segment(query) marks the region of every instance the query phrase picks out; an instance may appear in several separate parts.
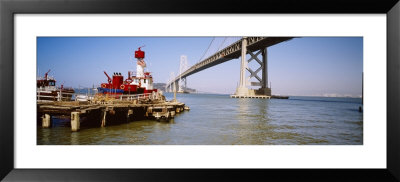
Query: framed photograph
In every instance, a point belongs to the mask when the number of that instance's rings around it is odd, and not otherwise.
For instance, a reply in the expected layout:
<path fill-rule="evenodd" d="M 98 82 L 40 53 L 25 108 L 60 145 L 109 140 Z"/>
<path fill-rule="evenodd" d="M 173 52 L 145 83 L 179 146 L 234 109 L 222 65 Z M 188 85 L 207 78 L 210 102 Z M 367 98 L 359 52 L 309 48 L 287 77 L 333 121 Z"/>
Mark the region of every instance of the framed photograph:
<path fill-rule="evenodd" d="M 163 180 L 180 181 L 189 179 L 220 180 L 227 177 L 248 180 L 268 177 L 276 181 L 299 180 L 303 181 L 346 180 L 400 181 L 398 105 L 399 51 L 399 27 L 400 7 L 398 1 L 360 3 L 339 1 L 322 2 L 306 1 L 301 3 L 285 1 L 245 2 L 194 2 L 189 4 L 177 1 L 168 2 L 104 1 L 57 1 L 1 2 L 1 101 L 1 167 L 0 178 L 8 181 L 31 180 L 65 180 L 142 181 Z"/>

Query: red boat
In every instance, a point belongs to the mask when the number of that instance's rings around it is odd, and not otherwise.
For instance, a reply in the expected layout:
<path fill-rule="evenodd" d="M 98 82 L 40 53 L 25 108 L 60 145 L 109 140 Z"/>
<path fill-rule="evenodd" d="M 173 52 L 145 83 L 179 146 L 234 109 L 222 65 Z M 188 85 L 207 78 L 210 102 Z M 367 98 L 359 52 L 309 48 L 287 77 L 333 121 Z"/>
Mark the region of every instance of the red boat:
<path fill-rule="evenodd" d="M 107 83 L 102 83 L 98 89 L 99 93 L 107 94 L 109 95 L 118 96 L 124 94 L 135 94 L 148 93 L 157 92 L 157 89 L 153 89 L 153 79 L 150 72 L 145 72 L 144 69 L 146 65 L 145 61 L 143 60 L 145 56 L 145 52 L 141 50 L 140 46 L 136 52 L 135 50 L 135 58 L 137 58 L 137 68 L 136 73 L 132 72 L 133 71 L 128 71 L 128 76 L 124 81 L 124 76 L 117 72 L 113 72 L 112 79 L 104 70 L 104 73 L 107 77 Z"/>
<path fill-rule="evenodd" d="M 71 88 L 64 88 L 62 83 L 60 88 L 56 88 L 56 81 L 53 77 L 47 76 L 50 71 L 46 72 L 43 78 L 41 77 L 37 78 L 37 99 L 40 100 L 64 101 L 66 101 L 71 100 L 74 90 Z"/>

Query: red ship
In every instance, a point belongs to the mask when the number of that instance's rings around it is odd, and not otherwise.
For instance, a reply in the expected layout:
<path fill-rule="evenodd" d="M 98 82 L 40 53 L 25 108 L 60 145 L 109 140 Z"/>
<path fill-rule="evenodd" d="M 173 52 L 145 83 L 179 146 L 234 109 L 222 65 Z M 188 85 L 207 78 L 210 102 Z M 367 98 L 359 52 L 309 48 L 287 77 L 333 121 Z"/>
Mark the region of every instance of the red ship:
<path fill-rule="evenodd" d="M 143 60 L 145 56 L 145 52 L 141 50 L 140 46 L 136 52 L 135 50 L 135 57 L 137 60 L 137 66 L 136 75 L 133 71 L 128 71 L 128 76 L 124 81 L 124 76 L 117 72 L 113 72 L 112 79 L 104 70 L 104 73 L 108 79 L 107 83 L 102 83 L 98 89 L 99 93 L 110 95 L 117 96 L 124 94 L 137 94 L 157 92 L 157 89 L 153 89 L 153 79 L 150 72 L 145 72 L 144 69 L 146 65 L 145 61 Z"/>
<path fill-rule="evenodd" d="M 43 78 L 40 78 L 42 77 L 37 78 L 37 99 L 40 100 L 64 101 L 66 101 L 71 100 L 74 90 L 71 88 L 64 88 L 62 83 L 60 88 L 56 88 L 56 81 L 53 77 L 47 76 L 50 71 L 49 69 L 45 74 Z"/>

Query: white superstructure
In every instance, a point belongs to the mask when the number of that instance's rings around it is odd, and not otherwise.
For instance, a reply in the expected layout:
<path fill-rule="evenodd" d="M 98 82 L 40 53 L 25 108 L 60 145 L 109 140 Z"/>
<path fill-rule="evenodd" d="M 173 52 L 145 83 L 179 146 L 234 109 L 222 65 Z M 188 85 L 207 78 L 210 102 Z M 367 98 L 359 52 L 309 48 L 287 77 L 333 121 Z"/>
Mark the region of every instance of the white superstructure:
<path fill-rule="evenodd" d="M 144 60 L 142 59 L 138 59 L 137 64 L 136 78 L 137 77 L 145 77 L 144 73 L 144 69 L 146 66 L 146 64 Z"/>

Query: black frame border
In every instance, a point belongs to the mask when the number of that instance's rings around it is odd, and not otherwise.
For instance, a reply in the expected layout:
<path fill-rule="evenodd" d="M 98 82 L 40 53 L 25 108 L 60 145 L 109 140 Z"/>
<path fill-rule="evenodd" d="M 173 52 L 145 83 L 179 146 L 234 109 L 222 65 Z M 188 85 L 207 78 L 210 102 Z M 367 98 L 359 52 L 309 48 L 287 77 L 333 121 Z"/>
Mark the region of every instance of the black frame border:
<path fill-rule="evenodd" d="M 308 181 L 400 181 L 400 126 L 399 122 L 400 114 L 399 109 L 400 99 L 398 95 L 400 86 L 399 82 L 400 74 L 400 32 L 400 3 L 396 0 L 381 1 L 377 0 L 305 0 L 301 1 L 287 0 L 229 0 L 214 1 L 210 0 L 200 0 L 194 1 L 174 0 L 167 1 L 157 0 L 122 0 L 118 1 L 108 0 L 8 0 L 0 0 L 0 127 L 0 180 L 11 181 L 137 181 L 217 181 L 233 180 L 250 181 L 262 179 L 276 181 L 291 181 L 295 180 Z M 14 14 L 21 14 L 42 13 L 55 13 L 80 14 L 95 13 L 99 14 L 110 13 L 197 13 L 203 14 L 207 13 L 237 13 L 241 14 L 268 13 L 311 13 L 315 14 L 324 13 L 379 13 L 387 15 L 387 158 L 387 169 L 14 169 L 14 162 L 14 31 Z"/>

